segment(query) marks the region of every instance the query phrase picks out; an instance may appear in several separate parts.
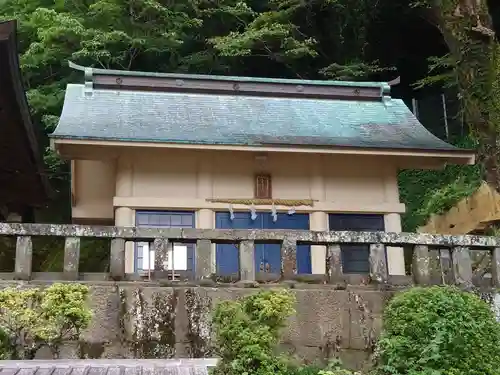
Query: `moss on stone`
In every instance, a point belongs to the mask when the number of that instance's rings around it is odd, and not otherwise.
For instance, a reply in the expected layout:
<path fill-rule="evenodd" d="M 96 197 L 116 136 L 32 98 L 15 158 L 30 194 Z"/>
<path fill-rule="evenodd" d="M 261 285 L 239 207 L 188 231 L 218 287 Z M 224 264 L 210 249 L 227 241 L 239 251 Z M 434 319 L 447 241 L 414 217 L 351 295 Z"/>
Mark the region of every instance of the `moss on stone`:
<path fill-rule="evenodd" d="M 201 358 L 210 355 L 211 351 L 211 323 L 210 319 L 211 301 L 208 297 L 203 297 L 192 288 L 186 290 L 185 294 L 186 300 L 186 310 L 188 318 L 188 329 L 187 336 L 189 344 L 188 350 L 189 352 L 189 356 L 195 358 Z"/>
<path fill-rule="evenodd" d="M 176 342 L 175 329 L 175 322 L 178 294 L 175 290 L 171 294 L 157 293 L 153 293 L 150 304 L 145 300 L 142 288 L 137 288 L 133 294 L 133 298 L 132 309 L 126 313 L 132 325 L 132 338 L 129 345 L 135 358 L 171 358 L 175 356 L 175 346 Z"/>

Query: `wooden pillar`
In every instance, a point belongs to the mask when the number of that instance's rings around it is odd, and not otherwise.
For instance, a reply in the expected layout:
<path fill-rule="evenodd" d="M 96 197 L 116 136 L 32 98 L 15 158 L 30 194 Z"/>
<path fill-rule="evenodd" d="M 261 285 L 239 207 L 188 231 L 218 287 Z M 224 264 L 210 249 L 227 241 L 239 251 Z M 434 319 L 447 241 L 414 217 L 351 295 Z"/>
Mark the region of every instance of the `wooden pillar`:
<path fill-rule="evenodd" d="M 134 176 L 133 163 L 129 155 L 123 155 L 118 158 L 116 168 L 116 174 L 115 195 L 118 197 L 129 197 L 133 196 L 133 188 Z M 123 266 L 124 268 L 123 275 L 134 272 L 135 254 L 135 243 L 132 241 L 126 241 L 123 245 L 123 258 Z M 135 222 L 135 212 L 129 207 L 115 207 L 115 226 L 134 226 Z M 118 251 L 118 241 L 114 250 Z"/>
<path fill-rule="evenodd" d="M 197 198 L 203 200 L 213 198 L 213 152 L 204 152 L 199 154 L 197 175 L 196 194 Z M 215 229 L 214 214 L 213 210 L 204 208 L 206 209 L 199 209 L 196 214 L 196 228 L 205 229 Z M 208 275 L 216 273 L 216 245 L 211 243 L 210 242 L 209 262 L 210 260 L 209 268 L 207 272 L 197 268 L 198 271 Z M 200 261 L 205 262 L 205 254 Z M 198 244 L 196 247 L 196 255 L 198 252 Z M 203 262 L 203 267 L 207 266 Z M 203 249 L 204 253 L 207 249 Z M 206 244 L 202 244 L 204 247 Z"/>
<path fill-rule="evenodd" d="M 325 162 L 325 160 L 322 155 L 313 155 L 313 160 L 310 166 L 310 198 L 319 202 L 326 202 L 326 194 L 324 173 L 323 169 Z M 318 275 L 327 273 L 326 264 L 325 260 L 327 256 L 327 248 L 323 245 L 311 245 L 311 268 L 312 274 L 318 274 Z M 310 230 L 315 231 L 328 231 L 328 216 L 326 212 L 318 211 L 310 212 Z"/>

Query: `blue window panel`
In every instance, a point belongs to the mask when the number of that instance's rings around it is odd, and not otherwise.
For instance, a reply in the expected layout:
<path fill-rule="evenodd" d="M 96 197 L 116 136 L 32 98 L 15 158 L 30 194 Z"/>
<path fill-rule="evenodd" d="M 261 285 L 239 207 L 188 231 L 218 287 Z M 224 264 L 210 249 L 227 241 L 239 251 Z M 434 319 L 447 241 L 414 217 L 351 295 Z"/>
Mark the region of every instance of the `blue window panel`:
<path fill-rule="evenodd" d="M 230 212 L 216 212 L 216 229 L 262 229 L 262 215 L 258 213 L 256 219 L 252 220 L 249 212 L 235 212 L 233 220 L 230 219 Z M 233 244 L 217 244 L 216 249 L 216 254 L 217 274 L 222 275 L 227 275 L 237 273 L 239 272 L 239 254 L 238 247 Z M 260 244 L 255 245 L 256 263 L 257 268 L 257 260 L 263 257 L 259 254 L 262 254 L 264 245 Z"/>
<path fill-rule="evenodd" d="M 136 211 L 136 226 L 140 227 L 159 228 L 195 228 L 195 217 L 194 212 L 182 211 Z M 194 257 L 195 248 L 195 244 L 187 244 L 187 261 L 188 271 L 194 270 L 195 255 Z M 135 247 L 135 258 L 134 267 L 136 272 L 143 269 L 143 257 L 142 251 L 138 251 L 138 244 Z"/>
<path fill-rule="evenodd" d="M 379 214 L 329 214 L 329 229 L 333 231 L 385 231 L 384 216 Z M 345 244 L 341 246 L 341 257 L 343 272 L 347 274 L 362 274 L 369 273 L 369 245 L 361 244 Z"/>
<path fill-rule="evenodd" d="M 268 212 L 259 212 L 255 220 L 251 220 L 251 214 L 248 212 L 235 212 L 233 220 L 231 222 L 229 212 L 216 212 L 216 229 L 298 229 L 309 230 L 309 214 L 299 214 L 289 215 L 285 213 L 279 214 L 276 223 L 272 219 L 272 215 Z M 280 245 L 276 244 L 255 244 L 255 266 L 257 271 L 268 263 L 271 273 L 281 273 L 281 252 Z M 228 244 L 218 244 L 216 253 L 217 273 L 223 275 L 238 273 L 239 267 L 239 260 L 238 249 L 236 245 Z M 297 268 L 299 273 L 311 273 L 311 266 L 310 245 L 299 245 L 297 248 Z"/>
<path fill-rule="evenodd" d="M 264 224 L 263 229 L 277 229 L 300 230 L 310 230 L 309 218 L 309 214 L 297 214 L 297 213 L 290 215 L 286 213 L 278 213 L 276 223 L 273 219 L 273 216 L 269 212 L 263 213 L 264 219 Z M 312 274 L 311 257 L 311 249 L 310 245 L 297 245 L 297 272 L 300 274 Z M 270 264 L 271 272 L 278 273 L 281 271 L 281 254 L 280 245 L 276 244 L 266 244 L 264 253 L 265 261 Z"/>

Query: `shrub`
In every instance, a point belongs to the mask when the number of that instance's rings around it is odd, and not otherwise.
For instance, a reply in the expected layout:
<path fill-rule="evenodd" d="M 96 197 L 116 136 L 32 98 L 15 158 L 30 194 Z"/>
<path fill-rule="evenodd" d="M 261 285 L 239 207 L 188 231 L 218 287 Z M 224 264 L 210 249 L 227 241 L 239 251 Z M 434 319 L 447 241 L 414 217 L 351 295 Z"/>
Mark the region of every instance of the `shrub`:
<path fill-rule="evenodd" d="M 348 370 L 344 369 L 341 362 L 339 360 L 335 360 L 331 362 L 330 362 L 328 366 L 324 370 L 320 370 L 317 375 L 361 375 L 361 373 L 359 372 L 355 372 Z"/>
<path fill-rule="evenodd" d="M 0 329 L 0 360 L 5 360 L 11 358 L 12 356 L 11 348 L 9 342 L 9 338 L 7 334 L 6 334 L 4 330 Z"/>
<path fill-rule="evenodd" d="M 23 358 L 33 359 L 37 351 L 44 346 L 48 346 L 51 350 L 54 357 L 58 357 L 59 348 L 64 340 L 78 339 L 82 330 L 86 328 L 90 322 L 91 312 L 87 306 L 88 287 L 80 284 L 54 284 L 48 288 L 42 290 L 33 288 L 27 289 L 8 288 L 0 291 L 0 351 L 3 346 L 4 356 L 9 356 L 13 359 Z"/>
<path fill-rule="evenodd" d="M 220 375 L 255 375 L 286 374 L 290 372 L 289 363 L 286 357 L 275 353 L 279 340 L 279 333 L 284 326 L 287 318 L 294 312 L 293 306 L 296 299 L 291 292 L 284 290 L 268 290 L 244 297 L 238 300 L 224 301 L 216 306 L 213 317 L 213 325 L 216 336 L 216 353 L 221 358 L 213 373 Z"/>
<path fill-rule="evenodd" d="M 498 374 L 500 359 L 500 324 L 496 321 L 489 305 L 478 297 L 470 293 L 463 292 L 453 287 L 434 287 L 430 288 L 414 288 L 396 295 L 388 304 L 384 312 L 384 329 L 377 345 L 375 356 L 376 362 L 376 370 L 377 374 L 406 375 L 485 375 Z"/>

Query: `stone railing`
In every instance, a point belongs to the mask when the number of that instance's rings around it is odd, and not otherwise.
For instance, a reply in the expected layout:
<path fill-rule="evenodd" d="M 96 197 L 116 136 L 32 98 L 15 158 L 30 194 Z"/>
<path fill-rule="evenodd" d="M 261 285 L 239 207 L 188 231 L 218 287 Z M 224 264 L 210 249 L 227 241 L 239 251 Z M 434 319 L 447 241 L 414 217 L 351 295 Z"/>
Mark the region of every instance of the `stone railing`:
<path fill-rule="evenodd" d="M 329 284 L 348 283 L 352 275 L 343 275 L 341 261 L 341 244 L 369 244 L 370 252 L 369 257 L 370 275 L 362 275 L 362 283 L 383 284 L 413 283 L 421 285 L 436 283 L 432 276 L 431 268 L 432 253 L 442 254 L 448 250 L 448 257 L 437 256 L 441 274 L 447 266 L 449 283 L 472 288 L 474 279 L 470 250 L 486 250 L 491 258 L 490 287 L 500 287 L 500 237 L 435 235 L 412 233 L 365 232 L 326 232 L 279 230 L 216 230 L 194 229 L 168 229 L 42 224 L 24 224 L 0 223 L 0 236 L 16 236 L 15 272 L 0 273 L 1 280 L 141 280 L 139 275 L 125 273 L 125 245 L 126 241 L 139 242 L 152 242 L 155 254 L 154 269 L 147 277 L 151 280 L 170 280 L 169 273 L 165 268 L 167 258 L 173 243 L 195 243 L 195 269 L 182 280 L 203 284 L 222 280 L 212 273 L 212 243 L 234 243 L 239 249 L 239 282 L 291 280 Z M 56 273 L 32 273 L 33 246 L 32 237 L 53 236 L 65 238 L 63 271 Z M 111 242 L 109 273 L 83 274 L 79 272 L 80 238 L 109 238 Z M 296 275 L 296 256 L 297 244 L 323 245 L 327 248 L 325 260 L 325 275 Z M 254 243 L 281 243 L 282 266 L 280 275 L 263 275 L 255 269 L 254 254 Z M 401 247 L 412 250 L 410 275 L 395 278 L 389 276 L 386 252 L 386 247 Z M 446 266 L 445 257 L 450 260 Z"/>

